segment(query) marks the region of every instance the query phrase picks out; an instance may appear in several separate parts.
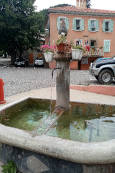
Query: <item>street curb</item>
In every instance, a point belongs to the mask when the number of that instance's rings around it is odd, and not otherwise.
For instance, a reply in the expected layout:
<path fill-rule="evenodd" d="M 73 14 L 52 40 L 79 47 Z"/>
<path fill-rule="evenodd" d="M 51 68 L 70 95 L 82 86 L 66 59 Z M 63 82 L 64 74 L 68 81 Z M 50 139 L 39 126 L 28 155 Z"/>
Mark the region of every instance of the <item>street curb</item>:
<path fill-rule="evenodd" d="M 111 86 L 97 85 L 91 85 L 87 86 L 81 85 L 74 85 L 69 87 L 74 90 L 76 90 L 85 91 L 94 93 L 99 94 L 107 95 L 111 96 L 115 96 L 115 86 Z"/>

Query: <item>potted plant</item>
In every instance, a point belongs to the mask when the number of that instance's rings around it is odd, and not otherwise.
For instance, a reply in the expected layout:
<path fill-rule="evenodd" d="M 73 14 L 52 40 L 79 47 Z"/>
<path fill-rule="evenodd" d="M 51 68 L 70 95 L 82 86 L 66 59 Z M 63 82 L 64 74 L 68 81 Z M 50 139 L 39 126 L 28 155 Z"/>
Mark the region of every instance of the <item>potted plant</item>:
<path fill-rule="evenodd" d="M 55 46 L 43 45 L 41 47 L 42 51 L 43 49 L 44 55 L 46 62 L 51 62 L 52 61 L 55 48 Z"/>
<path fill-rule="evenodd" d="M 78 45 L 76 46 L 72 44 L 72 59 L 75 60 L 81 60 L 84 52 L 85 52 L 84 47 L 83 49 L 82 45 Z"/>
<path fill-rule="evenodd" d="M 61 33 L 59 36 L 57 42 L 56 40 L 56 45 L 58 53 L 64 53 L 66 49 L 68 44 L 67 43 L 67 39 L 66 41 L 67 38 L 65 34 L 66 33 Z"/>

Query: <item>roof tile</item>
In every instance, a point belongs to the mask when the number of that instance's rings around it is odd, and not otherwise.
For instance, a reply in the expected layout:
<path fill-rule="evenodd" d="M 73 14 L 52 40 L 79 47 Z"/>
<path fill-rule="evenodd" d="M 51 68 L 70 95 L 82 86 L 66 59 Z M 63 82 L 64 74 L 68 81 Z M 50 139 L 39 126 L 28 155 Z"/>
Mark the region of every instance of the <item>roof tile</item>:
<path fill-rule="evenodd" d="M 76 6 L 66 6 L 62 7 L 50 8 L 49 11 L 51 10 L 52 12 L 52 10 L 55 11 L 64 11 L 77 12 L 85 12 L 88 13 L 86 12 L 93 13 L 102 13 L 111 14 L 115 14 L 115 11 L 109 10 L 104 10 L 96 9 L 92 9 L 88 8 L 84 9 L 77 8 Z"/>

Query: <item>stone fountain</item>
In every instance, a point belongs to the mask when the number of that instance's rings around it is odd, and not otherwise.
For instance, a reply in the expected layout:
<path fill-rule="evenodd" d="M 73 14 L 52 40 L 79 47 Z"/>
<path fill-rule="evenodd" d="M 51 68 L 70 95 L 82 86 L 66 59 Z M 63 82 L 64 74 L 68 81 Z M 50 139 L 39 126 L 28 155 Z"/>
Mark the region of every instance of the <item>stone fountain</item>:
<path fill-rule="evenodd" d="M 69 69 L 70 65 L 70 61 L 72 58 L 71 50 L 71 46 L 66 43 L 61 43 L 60 42 L 62 48 L 57 50 L 56 54 L 55 52 L 54 58 L 56 61 L 57 76 L 56 79 L 56 107 L 61 107 L 65 109 L 65 110 L 69 110 L 70 96 L 70 67 Z M 63 27 L 59 30 L 59 34 L 63 37 L 63 36 L 67 36 L 67 30 L 65 24 L 64 27 Z M 56 46 L 59 47 L 60 45 Z"/>
<path fill-rule="evenodd" d="M 80 112 L 86 112 L 86 115 L 92 112 L 92 116 L 96 111 L 98 112 L 103 111 L 105 105 L 102 105 L 102 107 L 90 105 L 89 107 L 80 104 L 83 110 L 79 109 L 78 111 L 78 106 L 74 108 L 74 115 L 72 120 L 71 118 L 71 114 L 66 115 L 62 115 L 63 112 L 69 110 L 70 106 L 70 73 L 69 66 L 72 56 L 69 45 L 66 45 L 64 51 L 57 51 L 54 56 L 56 63 L 57 76 L 56 79 L 56 105 L 53 112 L 58 112 L 58 115 L 55 114 L 51 116 L 47 115 L 47 104 L 48 100 L 43 101 L 39 99 L 39 102 L 43 102 L 41 111 L 36 113 L 36 102 L 38 107 L 39 106 L 37 98 L 32 97 L 32 95 L 21 99 L 3 106 L 0 109 L 0 119 L 6 120 L 6 124 L 0 124 L 0 141 L 2 144 L 1 154 L 0 155 L 3 162 L 5 163 L 10 160 L 15 162 L 19 170 L 23 173 L 115 173 L 115 139 L 102 142 L 94 142 L 90 143 L 86 142 L 81 142 L 73 140 L 69 140 L 72 134 L 73 129 L 75 132 L 73 138 L 77 136 L 79 128 L 81 127 L 81 131 L 88 126 L 87 122 L 91 124 L 90 137 L 90 141 L 92 136 L 92 131 L 95 130 L 95 126 L 92 126 L 92 121 L 83 121 L 83 123 L 80 127 L 81 116 L 77 125 L 75 112 L 76 113 L 82 116 Z M 32 127 L 32 123 L 33 124 L 38 127 L 32 131 L 31 130 L 18 128 L 14 126 L 7 126 L 9 117 L 6 116 L 8 111 L 12 116 L 20 116 L 20 110 L 28 106 L 27 112 L 30 107 L 35 104 L 33 115 L 33 117 L 29 116 L 27 123 Z M 108 106 L 104 109 L 114 115 L 115 111 L 115 104 L 109 106 L 109 102 Z M 50 134 L 50 130 L 54 132 L 57 132 L 57 136 L 48 135 L 48 131 Z M 96 130 L 97 139 L 100 134 L 99 131 L 99 125 Z M 67 35 L 67 30 L 63 28 L 59 33 L 65 32 Z M 63 132 L 62 137 L 67 133 L 66 138 L 61 137 L 61 129 Z M 39 124 L 39 114 L 41 118 L 43 117 Z M 17 112 L 17 104 L 19 110 Z M 64 120 L 64 128 L 62 122 Z M 91 110 L 92 106 L 95 109 Z M 43 109 L 46 109 L 44 114 Z M 108 124 L 108 119 L 105 119 L 107 122 Z M 15 123 L 17 120 L 15 118 Z M 35 121 L 33 120 L 35 117 Z"/>
<path fill-rule="evenodd" d="M 70 53 L 66 53 L 62 54 L 58 53 L 54 55 L 54 59 L 56 60 L 56 67 L 57 71 L 56 84 L 56 105 L 57 107 L 61 107 L 65 109 L 66 110 L 70 109 L 69 108 L 70 98 L 70 71 L 69 67 L 70 63 L 71 55 Z"/>

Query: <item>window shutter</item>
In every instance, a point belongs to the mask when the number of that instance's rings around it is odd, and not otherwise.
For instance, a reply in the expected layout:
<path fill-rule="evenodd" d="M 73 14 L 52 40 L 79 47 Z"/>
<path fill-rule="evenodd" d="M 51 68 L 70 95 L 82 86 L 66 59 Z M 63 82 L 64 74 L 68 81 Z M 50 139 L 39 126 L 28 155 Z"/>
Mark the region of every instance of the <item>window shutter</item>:
<path fill-rule="evenodd" d="M 83 31 L 84 29 L 84 19 L 81 19 L 80 22 L 80 30 Z"/>
<path fill-rule="evenodd" d="M 60 29 L 60 17 L 58 17 L 57 20 L 57 28 L 59 32 Z"/>
<path fill-rule="evenodd" d="M 99 31 L 99 22 L 100 21 L 96 20 L 96 31 Z"/>
<path fill-rule="evenodd" d="M 81 38 L 80 41 L 80 43 L 83 47 L 83 42 Z"/>
<path fill-rule="evenodd" d="M 76 30 L 76 18 L 74 18 L 73 21 L 73 25 L 72 29 L 75 30 Z"/>
<path fill-rule="evenodd" d="M 110 40 L 104 40 L 104 51 L 105 53 L 110 52 Z"/>
<path fill-rule="evenodd" d="M 59 32 L 60 28 L 60 19 L 63 18 L 64 18 L 64 20 L 66 25 L 67 31 L 69 28 L 69 19 L 66 17 L 61 17 L 61 16 L 57 18 L 57 28 Z"/>
<path fill-rule="evenodd" d="M 114 23 L 113 20 L 110 20 L 109 27 L 109 32 L 113 32 Z"/>
<path fill-rule="evenodd" d="M 66 18 L 65 19 L 67 30 L 69 29 L 69 20 L 70 19 Z"/>
<path fill-rule="evenodd" d="M 104 33 L 105 31 L 105 24 L 106 20 L 103 20 L 103 24 L 102 27 Z"/>
<path fill-rule="evenodd" d="M 91 20 L 88 20 L 88 31 L 91 31 Z"/>

